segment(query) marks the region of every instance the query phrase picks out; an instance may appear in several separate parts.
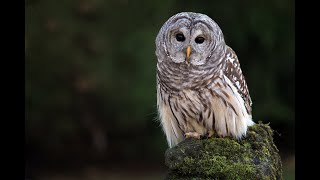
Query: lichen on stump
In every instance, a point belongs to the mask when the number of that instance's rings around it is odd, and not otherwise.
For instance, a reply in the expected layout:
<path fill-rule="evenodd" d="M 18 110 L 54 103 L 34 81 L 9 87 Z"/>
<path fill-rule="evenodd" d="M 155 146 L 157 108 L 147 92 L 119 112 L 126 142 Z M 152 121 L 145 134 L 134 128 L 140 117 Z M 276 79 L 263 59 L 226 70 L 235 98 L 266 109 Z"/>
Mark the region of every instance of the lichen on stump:
<path fill-rule="evenodd" d="M 281 159 L 278 153 L 279 152 L 273 141 L 273 131 L 268 124 L 259 123 L 249 127 L 246 137 L 240 140 L 235 140 L 231 138 L 222 138 L 214 137 L 207 139 L 198 140 L 189 138 L 183 141 L 174 147 L 167 150 L 165 154 L 165 163 L 169 170 L 166 179 L 214 179 L 218 180 L 227 179 L 243 179 L 247 180 L 254 179 L 282 179 L 282 166 Z"/>

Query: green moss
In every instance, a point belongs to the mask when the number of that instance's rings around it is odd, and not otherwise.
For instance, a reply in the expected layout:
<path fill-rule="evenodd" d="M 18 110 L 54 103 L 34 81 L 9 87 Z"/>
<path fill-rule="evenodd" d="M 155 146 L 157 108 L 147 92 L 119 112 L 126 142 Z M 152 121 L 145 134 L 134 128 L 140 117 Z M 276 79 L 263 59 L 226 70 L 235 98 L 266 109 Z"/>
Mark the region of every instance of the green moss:
<path fill-rule="evenodd" d="M 166 164 L 169 168 L 167 179 L 239 179 L 282 179 L 282 169 L 281 160 L 276 147 L 273 142 L 273 132 L 269 126 L 259 122 L 259 123 L 249 128 L 246 137 L 239 141 L 229 138 L 213 138 L 201 140 L 187 139 L 176 146 L 166 151 Z"/>

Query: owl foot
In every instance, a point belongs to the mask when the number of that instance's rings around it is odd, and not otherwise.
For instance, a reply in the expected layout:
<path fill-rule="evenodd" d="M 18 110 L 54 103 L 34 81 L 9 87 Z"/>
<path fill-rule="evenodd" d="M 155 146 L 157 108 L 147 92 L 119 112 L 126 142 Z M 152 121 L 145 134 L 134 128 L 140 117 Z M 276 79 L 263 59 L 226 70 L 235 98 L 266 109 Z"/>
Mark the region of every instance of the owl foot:
<path fill-rule="evenodd" d="M 201 138 L 201 134 L 200 134 L 196 132 L 189 132 L 185 133 L 185 135 L 186 138 L 191 138 L 200 139 Z"/>
<path fill-rule="evenodd" d="M 215 134 L 213 130 L 209 130 L 208 133 L 207 137 L 208 135 L 208 138 L 210 138 Z"/>
<path fill-rule="evenodd" d="M 227 136 L 222 134 L 224 133 L 218 132 L 217 133 L 217 134 L 219 138 L 223 138 Z"/>
<path fill-rule="evenodd" d="M 212 136 L 217 134 L 212 130 L 209 130 L 205 135 L 201 135 L 200 138 L 203 139 L 208 139 L 212 137 L 214 137 Z"/>

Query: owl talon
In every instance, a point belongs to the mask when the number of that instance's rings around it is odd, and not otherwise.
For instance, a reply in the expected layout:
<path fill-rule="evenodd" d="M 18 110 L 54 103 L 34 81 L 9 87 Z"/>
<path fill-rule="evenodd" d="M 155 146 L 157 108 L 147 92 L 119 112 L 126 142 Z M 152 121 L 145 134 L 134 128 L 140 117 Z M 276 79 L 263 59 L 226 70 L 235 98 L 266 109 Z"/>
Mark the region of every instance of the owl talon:
<path fill-rule="evenodd" d="M 210 138 L 215 134 L 213 130 L 209 130 L 207 135 L 208 137 L 209 138 Z"/>
<path fill-rule="evenodd" d="M 222 138 L 226 137 L 225 136 L 225 134 L 224 136 L 221 132 L 217 132 L 217 137 Z"/>
<path fill-rule="evenodd" d="M 189 133 L 185 133 L 185 137 L 188 138 L 192 138 L 199 139 L 200 141 L 201 135 L 199 133 L 195 132 L 187 132 Z"/>
<path fill-rule="evenodd" d="M 200 135 L 200 139 L 208 139 L 212 137 L 214 135 L 215 135 L 214 131 L 213 130 L 209 130 L 205 135 Z"/>
<path fill-rule="evenodd" d="M 208 138 L 207 134 L 203 135 L 200 135 L 200 139 L 208 139 Z"/>

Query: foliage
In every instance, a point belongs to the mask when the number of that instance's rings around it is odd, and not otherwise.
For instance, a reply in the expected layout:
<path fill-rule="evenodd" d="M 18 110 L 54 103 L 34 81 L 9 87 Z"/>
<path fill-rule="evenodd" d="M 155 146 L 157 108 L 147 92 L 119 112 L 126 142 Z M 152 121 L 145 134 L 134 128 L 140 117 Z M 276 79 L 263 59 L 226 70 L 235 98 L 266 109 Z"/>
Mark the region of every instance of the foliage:
<path fill-rule="evenodd" d="M 83 153 L 92 154 L 91 148 L 95 149 L 93 152 L 101 151 L 104 156 L 111 157 L 116 154 L 126 158 L 131 157 L 151 159 L 162 159 L 162 153 L 167 147 L 159 123 L 155 119 L 157 115 L 156 108 L 155 69 L 156 64 L 155 47 L 155 38 L 162 24 L 175 13 L 183 11 L 192 11 L 204 13 L 213 18 L 223 30 L 227 42 L 237 53 L 252 96 L 254 120 L 270 119 L 271 125 L 284 124 L 286 128 L 279 132 L 285 134 L 287 144 L 293 144 L 294 108 L 294 14 L 293 1 L 289 0 L 278 1 L 274 0 L 264 2 L 242 1 L 184 1 L 180 0 L 170 1 L 157 0 L 153 1 L 144 0 L 138 1 L 118 0 L 120 1 L 86 0 L 48 1 L 30 0 L 26 3 L 26 26 L 25 35 L 26 51 L 25 55 L 26 71 L 25 81 L 26 109 L 26 142 L 29 148 L 35 148 L 42 152 L 67 154 L 81 158 Z M 69 154 L 64 151 L 69 150 Z"/>

